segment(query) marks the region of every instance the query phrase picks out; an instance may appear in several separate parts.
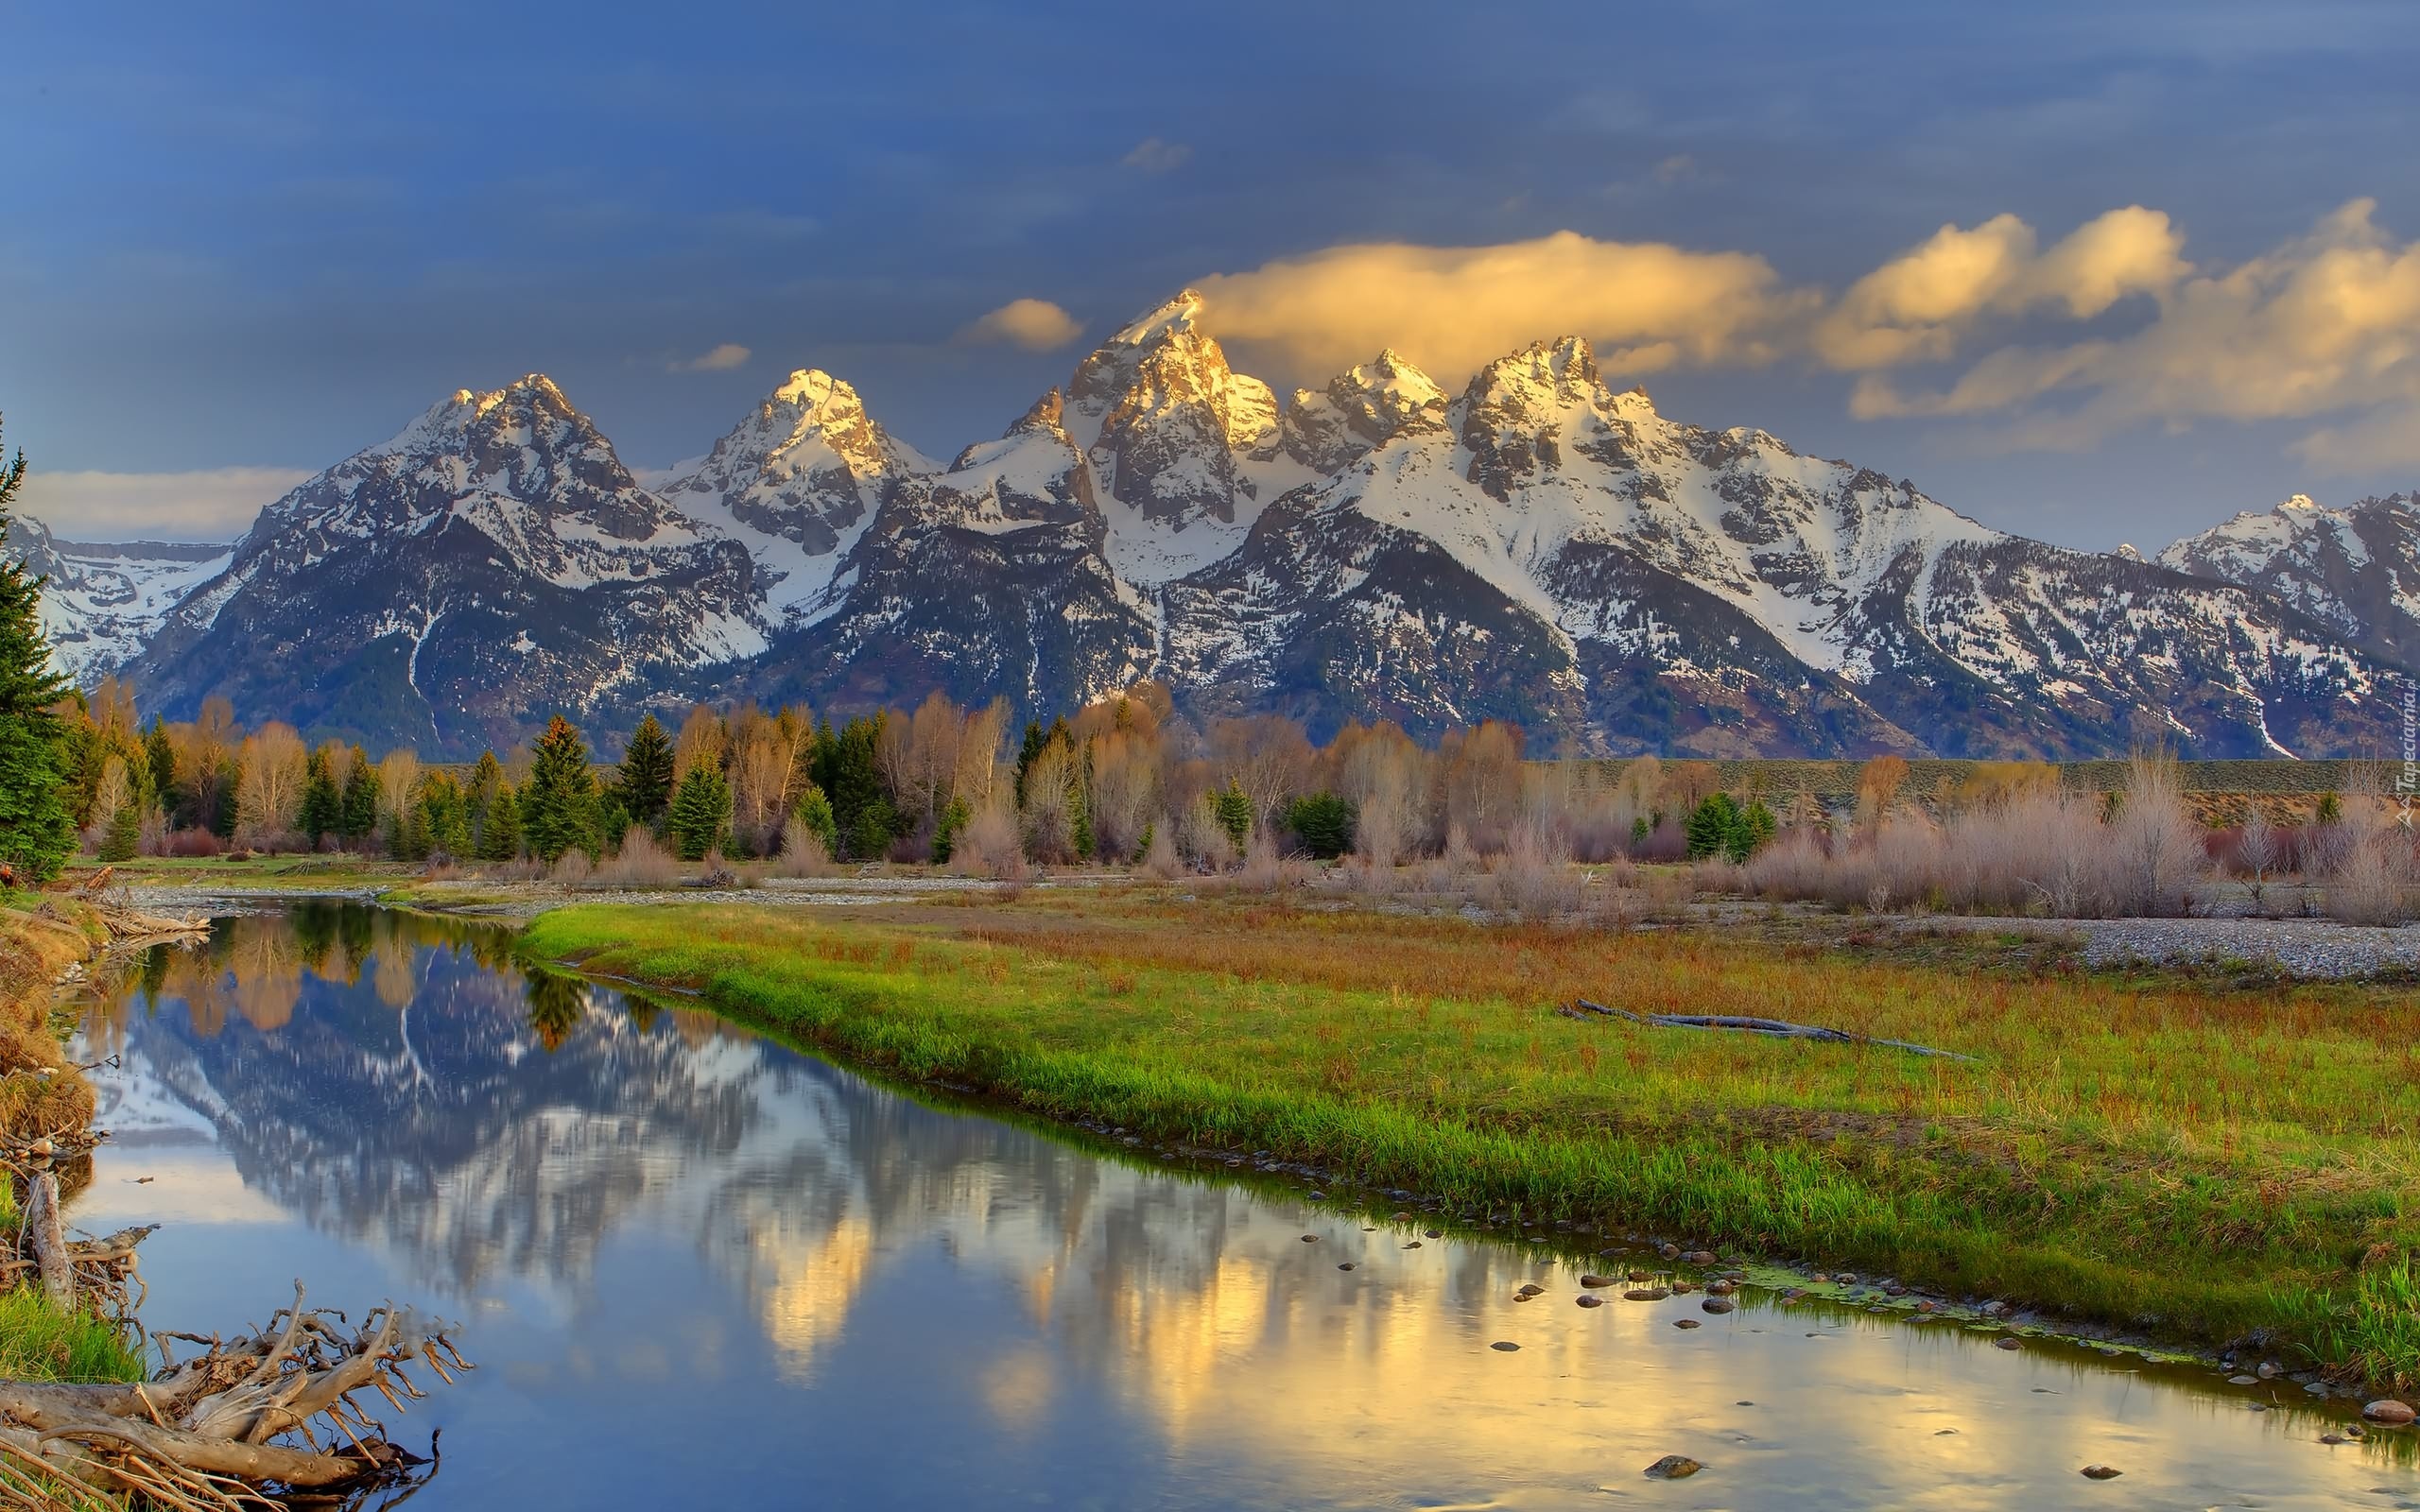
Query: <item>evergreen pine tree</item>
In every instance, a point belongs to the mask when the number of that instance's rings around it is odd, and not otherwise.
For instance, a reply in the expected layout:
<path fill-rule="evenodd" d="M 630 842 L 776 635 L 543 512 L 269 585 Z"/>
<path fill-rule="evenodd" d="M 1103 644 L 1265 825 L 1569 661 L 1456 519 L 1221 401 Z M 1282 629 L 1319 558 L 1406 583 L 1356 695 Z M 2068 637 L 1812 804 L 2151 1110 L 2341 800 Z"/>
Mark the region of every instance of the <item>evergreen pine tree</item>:
<path fill-rule="evenodd" d="M 1287 824 L 1302 842 L 1305 850 L 1315 859 L 1329 860 L 1340 856 L 1353 846 L 1357 816 L 1352 803 L 1332 793 L 1323 791 L 1295 799 L 1287 811 Z"/>
<path fill-rule="evenodd" d="M 174 747 L 164 718 L 156 713 L 145 740 L 144 761 L 148 769 L 156 803 L 164 811 L 173 814 L 181 804 L 182 796 L 177 787 Z"/>
<path fill-rule="evenodd" d="M 1214 795 L 1214 814 L 1217 821 L 1238 851 L 1244 848 L 1253 822 L 1253 805 L 1237 782 L 1232 779 L 1227 786 Z"/>
<path fill-rule="evenodd" d="M 932 844 L 931 858 L 935 865 L 945 865 L 952 859 L 959 835 L 972 818 L 971 810 L 963 797 L 953 795 L 939 816 Z"/>
<path fill-rule="evenodd" d="M 485 820 L 477 839 L 477 858 L 483 862 L 509 863 L 519 858 L 523 843 L 520 801 L 513 789 L 500 779 L 489 801 Z"/>
<path fill-rule="evenodd" d="M 381 796 L 381 779 L 361 747 L 356 745 L 351 748 L 347 772 L 340 797 L 340 821 L 338 828 L 347 845 L 355 848 L 362 847 L 374 833 Z"/>
<path fill-rule="evenodd" d="M 535 765 L 522 798 L 522 821 L 527 850 L 550 866 L 575 846 L 595 850 L 598 847 L 597 782 L 589 765 L 588 748 L 579 730 L 565 717 L 555 715 L 537 745 Z"/>
<path fill-rule="evenodd" d="M 465 806 L 476 853 L 484 854 L 484 839 L 491 811 L 504 783 L 503 770 L 493 750 L 483 750 L 464 788 Z"/>
<path fill-rule="evenodd" d="M 1709 795 L 1691 812 L 1685 828 L 1687 857 L 1693 860 L 1731 854 L 1743 822 L 1743 816 L 1736 800 L 1726 792 L 1718 791 Z"/>
<path fill-rule="evenodd" d="M 1091 756 L 1088 747 L 1079 760 L 1071 761 L 1068 766 L 1068 814 L 1072 849 L 1080 859 L 1093 856 L 1096 843 L 1089 804 Z"/>
<path fill-rule="evenodd" d="M 95 813 L 109 753 L 97 726 L 91 719 L 88 702 L 80 690 L 70 689 L 68 700 L 75 706 L 76 717 L 60 720 L 63 799 L 73 826 L 80 830 L 106 819 L 107 816 Z"/>
<path fill-rule="evenodd" d="M 818 777 L 830 801 L 838 833 L 847 837 L 850 854 L 857 860 L 878 860 L 895 833 L 896 815 L 886 796 L 880 773 L 878 753 L 884 715 L 851 719 L 838 734 L 829 756 L 828 774 Z"/>
<path fill-rule="evenodd" d="M 674 744 L 653 713 L 646 714 L 633 733 L 620 767 L 614 790 L 631 820 L 653 826 L 663 818 L 671 799 L 676 778 Z"/>
<path fill-rule="evenodd" d="M 29 575 L 21 559 L 0 559 L 0 866 L 15 883 L 44 882 L 58 876 L 76 841 L 62 788 L 62 725 L 50 708 L 69 693 L 69 681 L 53 668 L 39 619 L 40 597 L 45 579 Z M 22 453 L 0 467 L 0 535 L 9 524 L 9 506 L 25 473 Z"/>
<path fill-rule="evenodd" d="M 822 788 L 811 782 L 803 788 L 792 806 L 791 822 L 803 825 L 821 841 L 827 856 L 837 856 L 838 852 L 838 828 L 832 805 Z"/>
<path fill-rule="evenodd" d="M 700 861 L 716 849 L 727 832 L 732 814 L 732 794 L 718 765 L 710 759 L 700 759 L 681 782 L 668 807 L 667 828 L 678 856 L 683 861 Z"/>
<path fill-rule="evenodd" d="M 1751 802 L 1742 812 L 1726 850 L 1727 857 L 1736 863 L 1743 862 L 1772 840 L 1778 829 L 1776 816 L 1762 799 Z"/>
<path fill-rule="evenodd" d="M 418 838 L 427 854 L 458 860 L 471 855 L 474 847 L 462 788 L 450 773 L 439 771 L 424 779 L 416 810 Z"/>
<path fill-rule="evenodd" d="M 120 805 L 105 825 L 96 855 L 101 862 L 112 864 L 133 860 L 139 852 L 142 822 L 141 814 L 135 803 L 129 801 Z"/>
<path fill-rule="evenodd" d="M 236 824 L 236 806 L 233 796 L 241 790 L 242 765 L 232 756 L 219 763 L 216 788 L 219 797 L 211 816 L 210 829 L 221 840 L 232 839 Z"/>
<path fill-rule="evenodd" d="M 342 818 L 341 796 L 326 747 L 312 749 L 306 760 L 304 786 L 298 817 L 299 828 L 310 838 L 313 849 L 319 849 L 327 834 L 338 829 Z"/>
<path fill-rule="evenodd" d="M 1026 784 L 1028 770 L 1045 747 L 1046 742 L 1043 728 L 1038 721 L 1028 721 L 1020 746 L 1015 773 L 1015 791 L 1019 808 L 1024 806 L 1026 796 Z"/>

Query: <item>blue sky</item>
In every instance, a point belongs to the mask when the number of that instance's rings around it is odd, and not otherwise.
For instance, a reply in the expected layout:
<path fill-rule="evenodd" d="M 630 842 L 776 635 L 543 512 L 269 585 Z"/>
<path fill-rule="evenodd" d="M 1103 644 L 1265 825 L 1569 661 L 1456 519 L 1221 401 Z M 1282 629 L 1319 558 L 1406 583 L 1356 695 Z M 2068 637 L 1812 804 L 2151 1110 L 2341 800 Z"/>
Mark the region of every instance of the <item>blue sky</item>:
<path fill-rule="evenodd" d="M 792 367 L 823 366 L 857 385 L 876 417 L 929 453 L 996 433 L 1106 331 L 1185 284 L 1209 279 L 1237 364 L 1287 388 L 1399 317 L 1409 354 L 1455 381 L 1470 352 L 1582 330 L 1679 419 L 1760 425 L 1810 451 L 1878 467 L 1995 525 L 2092 547 L 2166 540 L 2300 490 L 2335 504 L 2420 480 L 2420 9 L 2404 3 L 2046 5 L 1357 5 L 757 6 L 69 7 L 0 0 L 12 83 L 0 96 L 0 415 L 41 475 L 33 507 L 80 533 L 223 534 L 290 470 L 312 470 L 389 435 L 442 394 L 549 371 L 641 468 L 699 453 Z M 1059 306 L 1082 335 L 980 343 L 967 328 L 1019 298 Z M 1678 249 L 1653 294 L 1634 280 L 1640 245 Z M 1311 331 L 1280 328 L 1311 301 Z"/>

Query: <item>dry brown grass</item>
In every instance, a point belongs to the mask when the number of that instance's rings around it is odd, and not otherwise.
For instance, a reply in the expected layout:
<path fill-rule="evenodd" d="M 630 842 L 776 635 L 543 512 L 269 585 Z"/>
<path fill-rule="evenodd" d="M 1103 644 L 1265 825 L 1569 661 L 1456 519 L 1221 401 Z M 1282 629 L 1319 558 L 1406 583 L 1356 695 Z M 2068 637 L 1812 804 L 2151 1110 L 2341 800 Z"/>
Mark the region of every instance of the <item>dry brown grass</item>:
<path fill-rule="evenodd" d="M 48 1021 L 53 984 L 71 963 L 89 958 L 96 951 L 97 937 L 87 926 L 88 916 L 74 904 L 48 902 L 37 907 L 54 912 L 0 909 L 0 1134 L 23 1138 L 82 1125 L 91 1116 L 94 1096 L 82 1074 L 70 1067 Z M 32 1074 L 43 1067 L 59 1068 L 51 1076 Z"/>

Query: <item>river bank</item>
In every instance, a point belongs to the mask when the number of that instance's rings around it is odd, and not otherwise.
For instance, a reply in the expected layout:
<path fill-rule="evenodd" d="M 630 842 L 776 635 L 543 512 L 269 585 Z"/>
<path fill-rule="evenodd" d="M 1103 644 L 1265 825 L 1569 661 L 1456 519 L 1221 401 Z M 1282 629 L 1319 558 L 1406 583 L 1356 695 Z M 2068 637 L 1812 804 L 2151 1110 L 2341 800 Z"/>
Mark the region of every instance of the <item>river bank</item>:
<path fill-rule="evenodd" d="M 2390 1384 L 2420 1376 L 2409 1265 L 2420 1177 L 2408 1141 L 2420 1111 L 2393 1003 L 2374 988 L 2095 978 L 2055 955 L 2040 970 L 1935 966 L 1689 930 L 1611 936 L 1289 908 L 1264 901 L 1063 893 L 1018 900 L 852 909 L 845 919 L 794 908 L 574 906 L 539 916 L 523 937 L 531 955 L 673 988 L 913 1078 L 977 1088 L 1053 1117 L 1127 1129 L 1132 1137 L 1306 1163 L 1375 1192 L 1419 1192 L 1460 1212 L 1745 1248 L 2198 1345 Z M 1561 1017 L 1577 997 L 1652 1012 L 1753 1011 L 1954 1050 L 1975 1060 Z"/>

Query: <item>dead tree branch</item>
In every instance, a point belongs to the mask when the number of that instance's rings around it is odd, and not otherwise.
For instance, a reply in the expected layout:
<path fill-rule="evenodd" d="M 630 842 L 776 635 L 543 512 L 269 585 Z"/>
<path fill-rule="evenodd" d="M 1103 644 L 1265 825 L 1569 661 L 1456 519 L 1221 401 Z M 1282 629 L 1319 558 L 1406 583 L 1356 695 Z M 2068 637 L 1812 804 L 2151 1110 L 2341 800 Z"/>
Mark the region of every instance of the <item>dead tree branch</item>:
<path fill-rule="evenodd" d="M 1796 1039 L 1882 1047 L 1922 1056 L 1974 1062 L 1975 1057 L 1902 1040 L 1872 1037 L 1828 1027 L 1795 1023 L 1769 1018 L 1735 1015 L 1641 1014 L 1579 998 L 1572 1006 L 1560 1010 L 1565 1017 L 1583 1018 L 1590 1014 L 1624 1020 L 1644 1026 L 1740 1031 L 1774 1038 Z"/>

